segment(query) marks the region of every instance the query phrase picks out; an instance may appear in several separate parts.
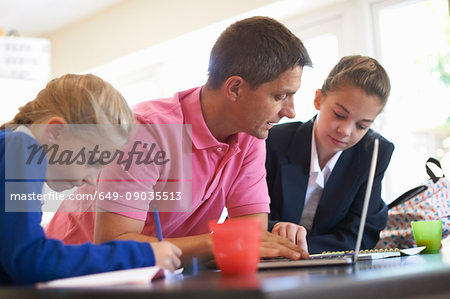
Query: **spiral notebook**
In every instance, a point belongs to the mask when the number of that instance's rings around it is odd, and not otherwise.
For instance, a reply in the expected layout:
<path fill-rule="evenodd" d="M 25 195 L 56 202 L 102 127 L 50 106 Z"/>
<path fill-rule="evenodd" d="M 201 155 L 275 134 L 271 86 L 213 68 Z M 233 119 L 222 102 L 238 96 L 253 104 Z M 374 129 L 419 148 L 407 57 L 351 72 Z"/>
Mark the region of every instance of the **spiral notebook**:
<path fill-rule="evenodd" d="M 380 258 L 396 256 L 400 256 L 401 253 L 396 251 L 388 252 L 368 252 L 360 254 L 360 250 L 369 204 L 375 173 L 377 161 L 379 144 L 379 140 L 375 139 L 367 184 L 365 194 L 357 238 L 355 248 L 352 252 L 339 252 L 310 255 L 310 258 L 306 260 L 292 260 L 284 258 L 266 259 L 262 259 L 258 265 L 259 270 L 260 269 L 294 267 L 315 266 L 338 265 L 346 265 L 356 263 L 356 261 L 364 259 L 375 259 L 372 257 Z"/>

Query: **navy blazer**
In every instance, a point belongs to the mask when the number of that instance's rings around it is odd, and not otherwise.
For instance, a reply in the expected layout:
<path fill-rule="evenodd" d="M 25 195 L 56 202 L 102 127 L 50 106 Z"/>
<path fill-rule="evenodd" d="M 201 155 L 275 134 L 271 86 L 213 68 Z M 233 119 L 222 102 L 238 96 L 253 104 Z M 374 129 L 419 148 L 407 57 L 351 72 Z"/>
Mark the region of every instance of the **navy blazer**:
<path fill-rule="evenodd" d="M 351 250 L 355 248 L 356 238 L 359 226 L 365 192 L 373 149 L 373 140 L 375 136 L 380 139 L 377 165 L 361 249 L 372 249 L 378 241 L 380 231 L 385 227 L 388 217 L 388 209 L 381 197 L 381 182 L 390 161 L 395 145 L 370 129 L 363 138 L 354 146 L 342 152 L 333 170 L 325 187 L 317 208 L 311 231 L 307 235 L 308 248 L 310 253 L 319 253 L 331 250 Z M 305 123 L 297 122 L 278 125 L 272 128 L 266 141 L 267 151 L 266 167 L 267 171 L 267 180 L 271 201 L 269 219 L 269 231 L 278 222 L 290 222 L 298 224 L 303 211 L 310 170 L 312 129 L 315 118 Z"/>

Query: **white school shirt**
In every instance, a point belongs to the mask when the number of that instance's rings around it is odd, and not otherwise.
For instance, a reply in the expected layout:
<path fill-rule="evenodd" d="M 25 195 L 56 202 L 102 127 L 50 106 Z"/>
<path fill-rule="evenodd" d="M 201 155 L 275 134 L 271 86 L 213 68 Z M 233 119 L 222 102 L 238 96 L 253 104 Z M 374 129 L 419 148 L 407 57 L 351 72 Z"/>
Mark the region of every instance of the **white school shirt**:
<path fill-rule="evenodd" d="M 32 132 L 28 127 L 29 126 L 22 125 L 17 126 L 13 131 L 16 132 L 20 132 L 24 133 L 33 138 L 36 139 L 36 138 Z"/>
<path fill-rule="evenodd" d="M 313 222 L 319 202 L 325 186 L 342 152 L 342 151 L 337 152 L 326 164 L 323 169 L 320 169 L 314 133 L 315 123 L 312 131 L 311 154 L 310 171 L 308 185 L 306 193 L 304 208 L 299 223 L 300 225 L 305 227 L 308 232 L 311 231 Z"/>

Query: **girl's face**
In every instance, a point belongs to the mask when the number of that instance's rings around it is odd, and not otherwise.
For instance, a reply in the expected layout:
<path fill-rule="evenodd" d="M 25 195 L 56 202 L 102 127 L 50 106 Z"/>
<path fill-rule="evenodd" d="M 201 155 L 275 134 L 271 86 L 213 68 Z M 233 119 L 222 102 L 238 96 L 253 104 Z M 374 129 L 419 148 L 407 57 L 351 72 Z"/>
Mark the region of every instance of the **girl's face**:
<path fill-rule="evenodd" d="M 382 104 L 380 98 L 375 95 L 367 95 L 365 91 L 352 85 L 346 85 L 335 91 L 331 91 L 324 95 L 320 89 L 316 91 L 314 103 L 315 107 L 319 112 L 316 121 L 314 134 L 319 157 L 319 162 L 323 165 L 337 152 L 349 148 L 359 142 L 366 133 L 375 119 L 382 109 Z"/>
<path fill-rule="evenodd" d="M 47 154 L 47 160 L 48 164 L 46 178 L 47 183 L 50 188 L 58 192 L 80 186 L 86 183 L 92 185 L 96 184 L 98 176 L 103 165 L 99 161 L 101 153 L 109 152 L 112 157 L 119 146 L 99 136 L 95 138 L 84 138 L 73 136 L 68 134 L 59 137 L 54 143 L 58 145 L 58 150 L 54 151 L 55 155 Z"/>

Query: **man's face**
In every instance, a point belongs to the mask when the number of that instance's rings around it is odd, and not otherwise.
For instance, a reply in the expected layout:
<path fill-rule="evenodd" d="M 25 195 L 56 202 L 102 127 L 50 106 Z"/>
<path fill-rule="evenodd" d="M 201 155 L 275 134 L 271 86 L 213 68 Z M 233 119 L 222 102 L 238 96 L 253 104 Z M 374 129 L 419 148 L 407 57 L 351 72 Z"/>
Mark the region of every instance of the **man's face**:
<path fill-rule="evenodd" d="M 268 130 L 284 116 L 291 118 L 295 117 L 294 100 L 294 95 L 299 88 L 301 83 L 302 67 L 296 66 L 283 72 L 277 79 L 264 83 L 253 89 L 245 82 L 241 90 L 236 102 L 238 104 L 235 113 L 235 120 L 239 127 L 239 130 L 247 133 L 260 139 L 265 139 L 268 135 Z"/>

